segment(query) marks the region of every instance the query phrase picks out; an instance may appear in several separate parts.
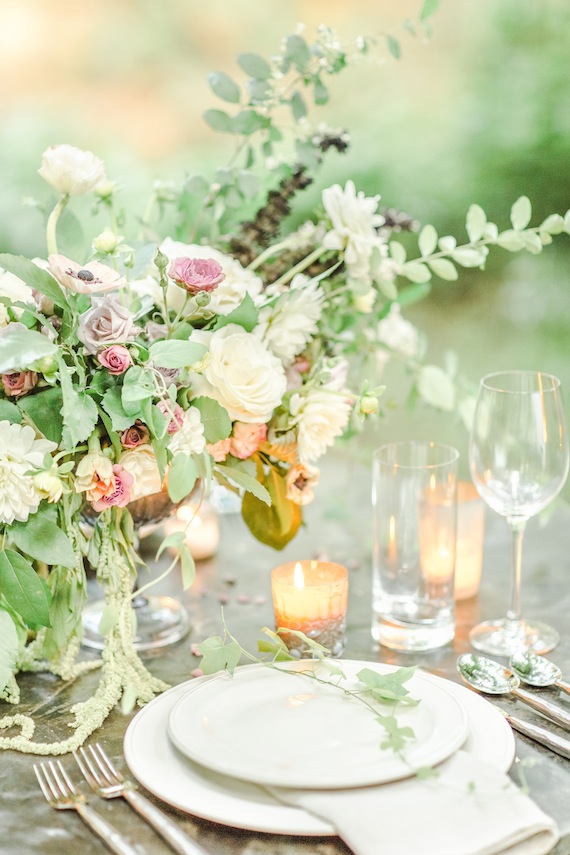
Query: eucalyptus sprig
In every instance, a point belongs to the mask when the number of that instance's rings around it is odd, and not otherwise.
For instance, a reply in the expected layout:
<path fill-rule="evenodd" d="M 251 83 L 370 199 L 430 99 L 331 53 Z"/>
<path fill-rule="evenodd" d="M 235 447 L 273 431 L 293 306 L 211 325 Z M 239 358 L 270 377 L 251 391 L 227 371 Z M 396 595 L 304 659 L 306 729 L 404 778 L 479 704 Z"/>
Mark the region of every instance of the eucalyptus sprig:
<path fill-rule="evenodd" d="M 355 688 L 349 688 L 346 684 L 347 678 L 340 665 L 330 659 L 331 651 L 299 631 L 281 627 L 274 631 L 264 626 L 261 630 L 266 637 L 258 641 L 258 652 L 268 655 L 259 657 L 244 648 L 228 628 L 222 615 L 224 635 L 207 638 L 196 647 L 201 655 L 200 669 L 206 676 L 225 670 L 232 676 L 241 659 L 279 671 L 284 674 L 306 677 L 322 685 L 332 687 L 368 708 L 384 731 L 379 747 L 383 750 L 391 750 L 404 759 L 405 747 L 416 738 L 413 729 L 398 722 L 397 711 L 399 706 L 416 706 L 421 702 L 412 697 L 405 684 L 412 678 L 417 666 L 402 668 L 387 674 L 381 674 L 370 668 L 362 668 L 356 676 L 359 682 Z M 301 668 L 301 662 L 291 655 L 281 636 L 292 634 L 301 639 L 311 653 L 311 658 L 301 661 L 306 667 Z M 295 662 L 298 666 L 293 670 L 278 667 L 281 662 Z M 390 707 L 386 715 L 380 711 L 384 706 Z"/>

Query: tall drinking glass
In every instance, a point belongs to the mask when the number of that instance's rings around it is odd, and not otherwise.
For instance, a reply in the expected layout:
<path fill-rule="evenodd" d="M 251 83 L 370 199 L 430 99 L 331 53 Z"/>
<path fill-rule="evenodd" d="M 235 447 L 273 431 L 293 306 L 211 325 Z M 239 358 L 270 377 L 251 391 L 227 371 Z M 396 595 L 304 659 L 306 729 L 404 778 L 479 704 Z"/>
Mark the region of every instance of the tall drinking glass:
<path fill-rule="evenodd" d="M 475 486 L 486 503 L 495 511 L 506 518 L 511 532 L 511 583 L 510 606 L 506 618 L 485 622 L 475 627 L 470 634 L 471 644 L 480 651 L 508 657 L 521 648 L 543 653 L 554 648 L 559 640 L 558 632 L 546 624 L 522 619 L 520 602 L 522 542 L 527 521 L 547 506 L 560 491 L 567 477 L 569 465 L 568 438 L 559 379 L 551 375 L 536 371 L 507 371 L 487 375 L 481 381 L 469 446 L 470 469 Z"/>

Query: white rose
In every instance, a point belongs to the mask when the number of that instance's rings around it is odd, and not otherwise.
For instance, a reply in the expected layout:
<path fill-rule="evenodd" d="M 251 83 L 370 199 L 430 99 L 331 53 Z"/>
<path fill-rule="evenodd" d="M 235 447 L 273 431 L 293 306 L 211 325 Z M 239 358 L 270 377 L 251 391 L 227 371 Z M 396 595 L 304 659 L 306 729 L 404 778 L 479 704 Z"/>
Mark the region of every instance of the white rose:
<path fill-rule="evenodd" d="M 317 332 L 317 326 L 321 316 L 324 293 L 317 283 L 300 274 L 294 278 L 289 291 L 281 295 L 273 305 L 265 307 L 260 310 L 258 323 L 255 332 L 287 368 L 294 359 Z"/>
<path fill-rule="evenodd" d="M 273 411 L 281 402 L 286 389 L 286 375 L 282 364 L 266 347 L 256 335 L 247 332 L 237 324 L 229 324 L 212 333 L 197 331 L 192 334 L 191 340 L 208 345 L 209 353 L 203 373 L 192 375 L 192 389 L 195 395 L 212 397 L 226 409 L 232 420 L 250 423 L 266 423 L 271 417 Z"/>
<path fill-rule="evenodd" d="M 34 304 L 33 290 L 22 280 L 8 271 L 0 267 L 0 296 L 5 297 L 14 302 L 19 301 Z M 16 314 L 20 315 L 22 310 L 18 309 Z"/>
<path fill-rule="evenodd" d="M 63 195 L 79 195 L 89 192 L 101 181 L 105 178 L 105 170 L 104 163 L 92 153 L 67 144 L 50 146 L 43 154 L 41 168 L 37 171 L 43 179 Z"/>
<path fill-rule="evenodd" d="M 131 501 L 160 492 L 162 488 L 162 482 L 154 452 L 149 445 L 141 445 L 134 449 L 124 452 L 117 463 L 130 473 L 134 479 L 130 496 Z"/>
<path fill-rule="evenodd" d="M 323 205 L 331 221 L 331 228 L 324 237 L 323 247 L 344 252 L 344 259 L 350 278 L 366 281 L 369 275 L 371 254 L 375 246 L 380 246 L 382 242 L 377 233 L 377 228 L 384 224 L 385 220 L 383 216 L 376 213 L 379 197 L 365 197 L 363 192 L 356 193 L 353 181 L 347 181 L 344 190 L 338 185 L 334 185 L 324 190 L 322 194 Z"/>
<path fill-rule="evenodd" d="M 169 261 L 183 257 L 203 259 L 213 259 L 221 265 L 225 278 L 210 294 L 211 300 L 207 307 L 206 312 L 222 315 L 227 315 L 241 303 L 247 293 L 256 301 L 263 288 L 262 280 L 252 272 L 246 269 L 235 259 L 222 253 L 218 250 L 209 246 L 195 245 L 189 245 L 166 238 L 160 246 L 160 250 L 168 257 Z M 168 303 L 176 312 L 180 309 L 186 297 L 186 292 L 177 285 L 171 284 L 168 290 Z"/>

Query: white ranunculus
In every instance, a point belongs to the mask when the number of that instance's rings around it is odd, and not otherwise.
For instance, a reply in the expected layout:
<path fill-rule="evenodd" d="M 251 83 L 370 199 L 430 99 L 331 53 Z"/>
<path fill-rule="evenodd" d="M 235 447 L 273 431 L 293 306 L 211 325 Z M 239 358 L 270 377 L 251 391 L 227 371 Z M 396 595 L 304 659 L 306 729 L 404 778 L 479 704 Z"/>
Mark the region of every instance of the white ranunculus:
<path fill-rule="evenodd" d="M 169 444 L 169 448 L 173 455 L 180 453 L 184 453 L 189 455 L 202 453 L 205 447 L 204 428 L 198 408 L 192 406 L 184 412 L 183 422 L 180 428 L 172 436 Z"/>
<path fill-rule="evenodd" d="M 154 451 L 149 445 L 145 444 L 123 453 L 117 463 L 133 476 L 134 481 L 131 487 L 130 497 L 131 501 L 160 492 L 162 485 L 160 474 Z"/>
<path fill-rule="evenodd" d="M 348 423 L 352 407 L 351 401 L 342 395 L 322 387 L 309 391 L 305 397 L 296 392 L 291 398 L 290 407 L 294 422 L 297 426 L 298 444 L 298 454 L 300 463 L 307 465 L 316 462 L 343 432 Z"/>
<path fill-rule="evenodd" d="M 378 247 L 382 243 L 376 229 L 385 223 L 384 217 L 376 213 L 380 196 L 366 197 L 363 192 L 356 192 L 354 183 L 348 180 L 344 189 L 338 185 L 334 185 L 324 190 L 322 194 L 323 205 L 331 221 L 331 228 L 324 237 L 323 247 L 344 252 L 344 259 L 350 279 L 366 281 L 369 277 L 370 260 L 374 247 Z"/>
<path fill-rule="evenodd" d="M 322 313 L 324 293 L 317 283 L 302 275 L 298 275 L 293 279 L 289 292 L 282 294 L 272 306 L 265 307 L 260 310 L 258 324 L 254 332 L 281 361 L 285 367 L 289 366 L 315 334 Z"/>
<path fill-rule="evenodd" d="M 202 374 L 194 374 L 191 378 L 192 391 L 196 396 L 205 395 L 213 398 L 225 408 L 233 421 L 252 423 L 265 423 L 270 419 L 274 409 L 280 404 L 286 389 L 286 376 L 282 363 L 266 347 L 255 334 L 246 332 L 240 325 L 229 324 L 214 332 L 195 331 L 190 339 L 207 345 L 209 350 L 208 358 Z"/>
<path fill-rule="evenodd" d="M 256 302 L 262 290 L 263 286 L 262 280 L 254 273 L 246 269 L 235 259 L 212 247 L 200 245 L 190 245 L 167 238 L 160 245 L 160 251 L 166 255 L 170 261 L 183 257 L 203 259 L 212 259 L 221 265 L 225 278 L 210 294 L 210 302 L 205 311 L 225 316 L 238 306 L 248 293 Z M 175 284 L 171 284 L 168 290 L 168 302 L 176 312 L 180 309 L 186 298 L 186 291 Z"/>
<path fill-rule="evenodd" d="M 15 521 L 26 522 L 30 514 L 35 513 L 44 495 L 34 482 L 33 469 L 43 470 L 45 454 L 50 454 L 57 448 L 56 444 L 45 439 L 37 439 L 34 430 L 29 426 L 23 426 L 3 420 L 0 424 L 0 523 L 11 524 Z"/>
<path fill-rule="evenodd" d="M 38 171 L 39 175 L 62 195 L 78 195 L 86 193 L 94 189 L 97 184 L 105 178 L 105 167 L 103 162 L 92 153 L 67 144 L 50 146 L 43 154 L 41 167 Z"/>

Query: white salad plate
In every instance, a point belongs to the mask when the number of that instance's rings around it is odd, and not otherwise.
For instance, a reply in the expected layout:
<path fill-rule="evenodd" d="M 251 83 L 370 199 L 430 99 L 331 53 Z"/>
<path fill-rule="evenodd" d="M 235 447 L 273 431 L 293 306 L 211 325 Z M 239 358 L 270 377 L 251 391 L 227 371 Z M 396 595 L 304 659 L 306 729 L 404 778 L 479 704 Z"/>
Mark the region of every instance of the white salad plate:
<path fill-rule="evenodd" d="M 161 800 L 192 815 L 233 827 L 268 833 L 309 836 L 331 836 L 336 833 L 329 824 L 302 810 L 279 803 L 261 786 L 213 771 L 190 760 L 176 749 L 169 738 L 167 731 L 170 714 L 175 705 L 190 692 L 195 693 L 198 686 L 219 679 L 215 676 L 195 679 L 174 687 L 156 698 L 142 709 L 131 722 L 126 732 L 124 743 L 124 754 L 130 770 L 139 783 Z M 470 690 L 450 681 L 418 671 L 425 681 L 441 686 L 457 700 L 468 717 L 468 736 L 462 747 L 482 761 L 504 772 L 508 771 L 514 758 L 515 744 L 511 729 L 502 715 L 485 700 Z M 339 665 L 348 678 L 354 679 L 361 668 L 371 668 L 381 673 L 393 671 L 396 667 L 363 661 L 341 660 Z M 382 731 L 378 724 L 376 750 Z M 236 674 L 257 666 L 246 666 Z"/>
<path fill-rule="evenodd" d="M 319 674 L 324 683 L 302 673 L 313 668 L 312 663 L 295 662 L 275 669 L 260 665 L 245 667 L 230 675 L 224 672 L 205 682 L 195 683 L 173 707 L 168 720 L 168 734 L 177 749 L 193 761 L 214 771 L 261 785 L 324 789 L 356 787 L 389 782 L 411 776 L 415 769 L 438 764 L 455 752 L 465 741 L 468 731 L 467 716 L 462 706 L 443 684 L 433 683 L 417 671 L 405 685 L 411 696 L 419 704 L 397 706 L 398 727 L 412 729 L 415 738 L 408 740 L 402 753 L 381 749 L 380 744 L 386 735 L 369 706 L 331 684 L 339 682 L 348 690 L 363 686 L 358 680 L 335 677 L 321 665 Z M 393 704 L 375 705 L 378 714 L 391 715 Z"/>

